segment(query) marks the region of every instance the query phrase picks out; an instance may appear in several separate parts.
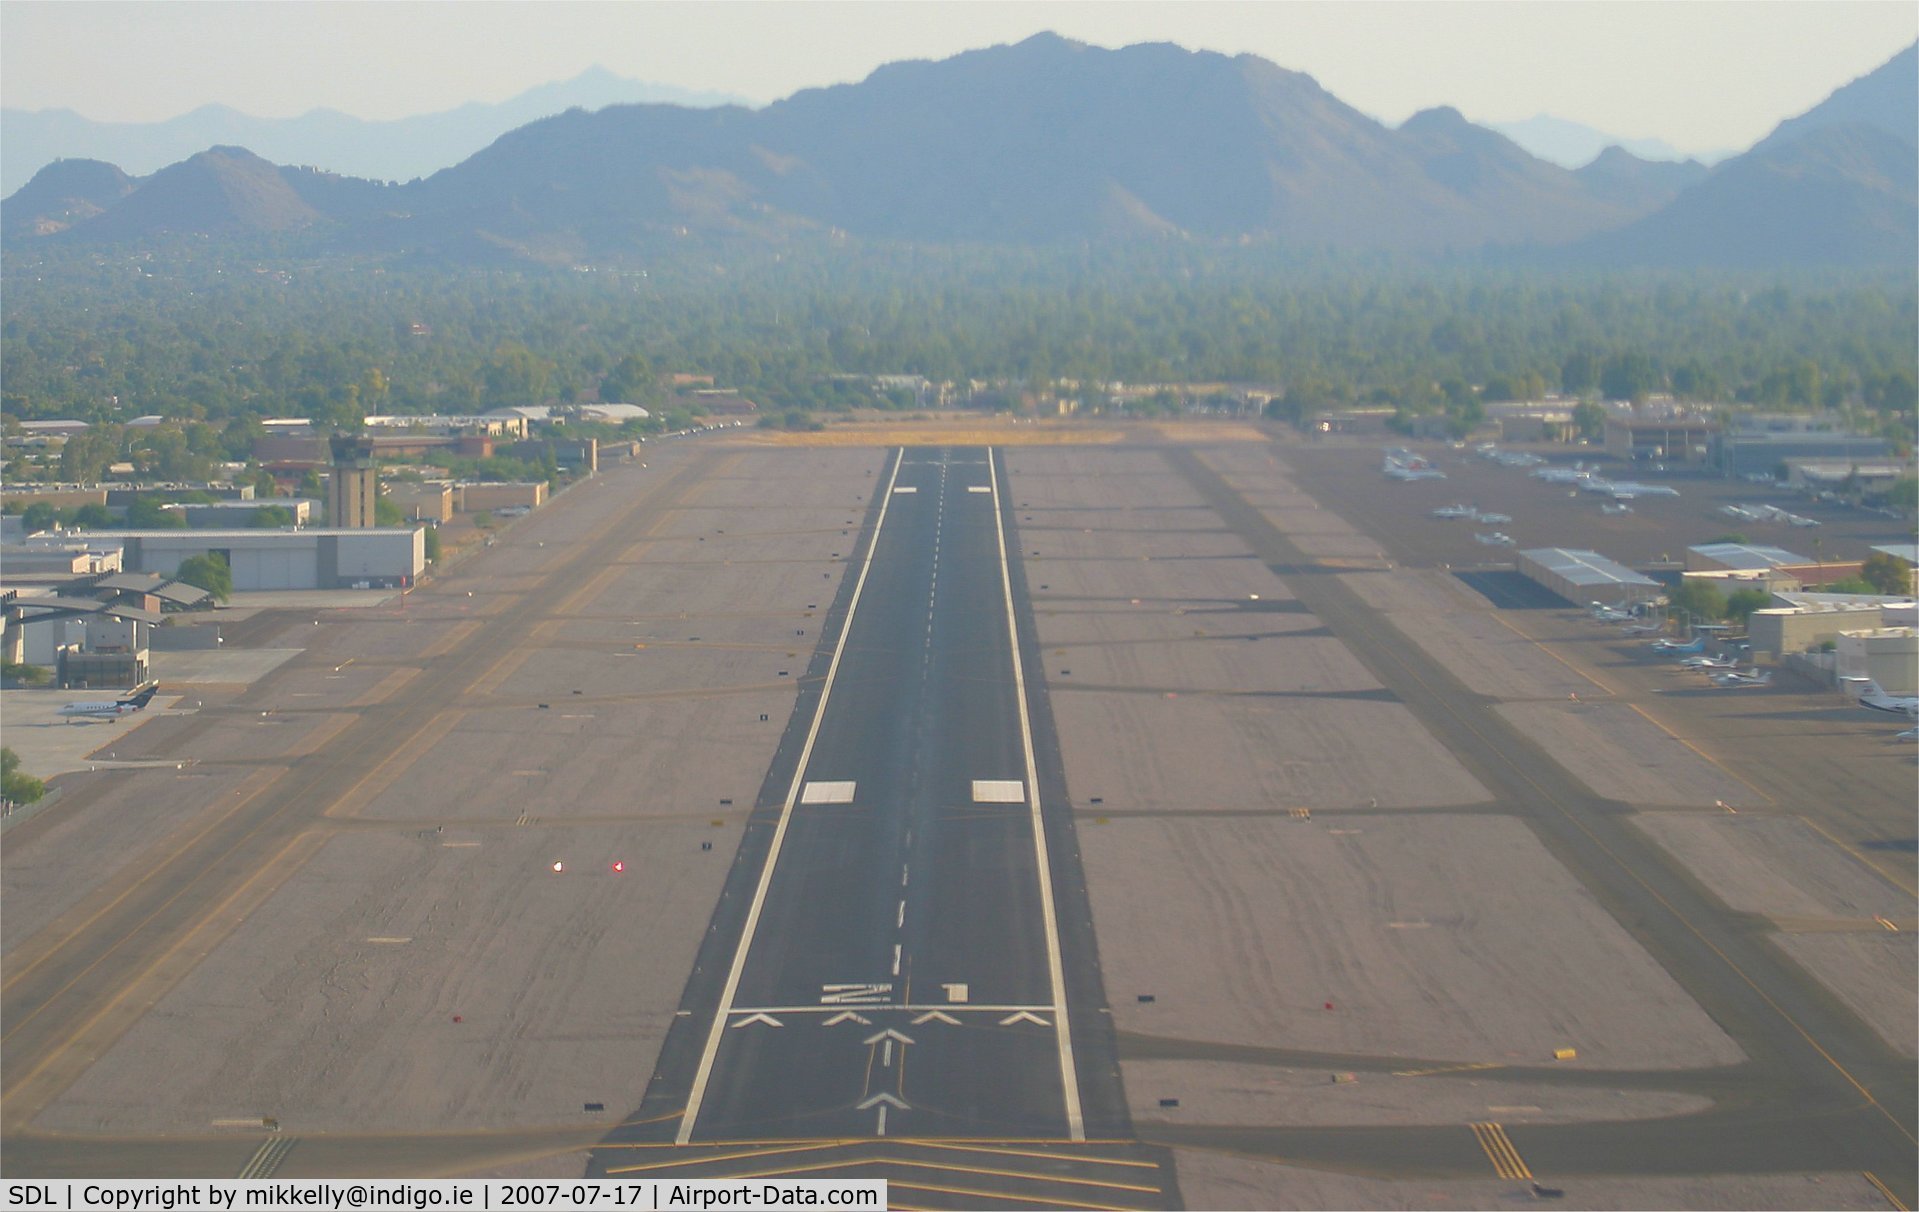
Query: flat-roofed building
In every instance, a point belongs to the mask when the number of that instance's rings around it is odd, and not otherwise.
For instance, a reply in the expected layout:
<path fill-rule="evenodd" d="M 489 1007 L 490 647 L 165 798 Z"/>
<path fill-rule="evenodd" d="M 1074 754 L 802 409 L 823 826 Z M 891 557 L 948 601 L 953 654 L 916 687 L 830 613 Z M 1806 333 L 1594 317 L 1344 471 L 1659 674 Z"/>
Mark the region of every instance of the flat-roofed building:
<path fill-rule="evenodd" d="M 1835 643 L 1838 678 L 1870 678 L 1889 694 L 1903 696 L 1919 693 L 1919 631 L 1911 627 L 1890 627 L 1862 630 L 1844 630 L 1837 633 Z"/>
<path fill-rule="evenodd" d="M 1687 571 L 1712 570 L 1732 570 L 1736 571 L 1765 570 L 1813 563 L 1808 558 L 1776 547 L 1729 542 L 1688 547 L 1684 565 Z"/>
<path fill-rule="evenodd" d="M 1715 443 L 1714 463 L 1722 473 L 1731 476 L 1772 474 L 1792 460 L 1851 462 L 1887 460 L 1893 451 L 1884 439 L 1842 431 L 1825 418 L 1796 415 L 1746 414 L 1734 417 Z"/>
<path fill-rule="evenodd" d="M 172 575 L 183 561 L 195 555 L 218 554 L 230 565 L 235 591 L 328 589 L 362 587 L 407 587 L 415 582 L 425 566 L 424 533 L 418 528 L 343 528 L 134 531 L 95 534 L 95 540 L 118 539 L 122 544 L 127 570 Z"/>
<path fill-rule="evenodd" d="M 1713 439 L 1719 432 L 1719 424 L 1710 418 L 1694 415 L 1677 414 L 1668 416 L 1608 416 L 1605 429 L 1605 445 L 1608 453 L 1620 459 L 1645 461 L 1656 460 L 1677 463 L 1700 464 L 1707 461 Z"/>
<path fill-rule="evenodd" d="M 452 485 L 443 481 L 421 482 L 390 482 L 383 487 L 385 496 L 401 509 L 403 516 L 412 521 L 429 521 L 441 523 L 450 521 L 455 511 L 455 495 Z"/>
<path fill-rule="evenodd" d="M 1658 596 L 1664 591 L 1658 582 L 1592 551 L 1569 549 L 1544 548 L 1519 551 L 1516 557 L 1518 572 L 1576 605 L 1598 602 L 1610 605 L 1637 602 Z"/>
<path fill-rule="evenodd" d="M 457 486 L 456 510 L 467 513 L 504 508 L 535 508 L 545 503 L 547 485 L 543 481 L 525 482 L 470 483 Z"/>

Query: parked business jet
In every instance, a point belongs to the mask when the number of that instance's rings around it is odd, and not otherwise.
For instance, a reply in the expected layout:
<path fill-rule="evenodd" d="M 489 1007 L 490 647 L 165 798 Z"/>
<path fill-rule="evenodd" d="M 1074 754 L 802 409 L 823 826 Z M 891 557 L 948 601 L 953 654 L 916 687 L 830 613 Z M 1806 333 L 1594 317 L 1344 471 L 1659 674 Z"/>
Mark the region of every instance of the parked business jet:
<path fill-rule="evenodd" d="M 1901 714 L 1914 719 L 1919 719 L 1919 696 L 1894 696 L 1887 694 L 1873 679 L 1864 679 L 1865 684 L 1864 691 L 1857 700 L 1861 706 L 1890 713 Z"/>
<path fill-rule="evenodd" d="M 1711 679 L 1714 685 L 1721 688 L 1736 688 L 1763 687 L 1771 684 L 1772 672 L 1755 670 L 1743 673 L 1736 670 L 1713 674 Z"/>
<path fill-rule="evenodd" d="M 138 687 L 115 700 L 107 701 L 80 701 L 66 704 L 60 708 L 58 714 L 62 717 L 81 719 L 112 719 L 137 712 L 145 708 L 154 697 L 159 687 L 156 681 L 143 687 Z"/>

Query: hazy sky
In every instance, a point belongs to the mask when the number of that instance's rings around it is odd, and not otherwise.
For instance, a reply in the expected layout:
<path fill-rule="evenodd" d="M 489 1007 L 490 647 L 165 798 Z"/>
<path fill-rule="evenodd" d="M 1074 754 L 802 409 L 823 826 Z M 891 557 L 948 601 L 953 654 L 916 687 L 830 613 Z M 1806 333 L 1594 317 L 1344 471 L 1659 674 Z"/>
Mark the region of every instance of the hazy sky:
<path fill-rule="evenodd" d="M 471 100 L 498 100 L 599 64 L 632 79 L 772 100 L 804 87 L 859 79 L 881 63 L 904 58 L 936 58 L 1048 29 L 1105 47 L 1150 40 L 1230 53 L 1249 52 L 1312 75 L 1342 100 L 1393 124 L 1424 107 L 1450 103 L 1478 121 L 1514 120 L 1549 111 L 1624 137 L 1662 137 L 1685 151 L 1744 146 L 1919 38 L 1919 6 L 1909 2 L 1716 2 L 1547 0 L 1449 3 L 1273 2 L 1250 3 L 736 2 L 266 2 L 0 0 L 0 102 L 18 108 L 68 107 L 95 119 L 151 122 L 215 101 L 261 116 L 289 116 L 323 106 L 374 119 L 436 111 Z"/>

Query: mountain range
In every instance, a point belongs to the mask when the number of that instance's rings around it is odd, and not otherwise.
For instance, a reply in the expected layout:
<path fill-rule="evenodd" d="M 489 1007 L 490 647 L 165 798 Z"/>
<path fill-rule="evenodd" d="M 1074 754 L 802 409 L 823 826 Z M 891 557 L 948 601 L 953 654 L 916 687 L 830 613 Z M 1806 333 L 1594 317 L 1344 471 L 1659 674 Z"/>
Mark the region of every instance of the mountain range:
<path fill-rule="evenodd" d="M 1911 264 L 1918 222 L 1912 85 L 1916 47 L 1779 128 L 1751 151 L 1716 165 L 1647 161 L 1615 147 L 1575 171 L 1547 161 L 1447 107 L 1421 112 L 1393 130 L 1345 104 L 1310 78 L 1263 60 L 1147 43 L 1112 51 L 1040 35 L 944 60 L 889 63 L 858 83 L 804 91 L 760 109 L 634 103 L 570 110 L 517 127 L 454 166 L 403 186 L 278 165 L 239 147 L 219 146 L 138 179 L 102 163 L 70 160 L 50 165 L 0 207 L 0 231 L 8 240 L 129 241 L 188 231 L 217 236 L 297 232 L 321 247 L 452 259 L 520 259 L 559 264 L 616 261 L 686 235 L 777 240 L 808 231 L 899 242 L 1020 244 L 1149 239 L 1259 240 L 1296 248 L 1544 256 L 1557 260 L 1666 264 Z"/>
<path fill-rule="evenodd" d="M 93 121 L 69 109 L 0 109 L 0 195 L 12 195 L 42 167 L 60 159 L 96 159 L 110 162 L 135 175 L 146 175 L 211 146 L 244 146 L 275 162 L 323 167 L 331 171 L 378 180 L 404 180 L 424 176 L 465 159 L 511 129 L 573 107 L 596 109 L 618 103 L 668 103 L 693 107 L 745 103 L 731 94 L 692 91 L 628 79 L 597 66 L 573 78 L 536 87 L 499 103 L 472 102 L 446 111 L 389 120 L 369 120 L 322 108 L 290 119 L 259 118 L 222 105 L 207 105 L 161 122 L 125 123 Z"/>

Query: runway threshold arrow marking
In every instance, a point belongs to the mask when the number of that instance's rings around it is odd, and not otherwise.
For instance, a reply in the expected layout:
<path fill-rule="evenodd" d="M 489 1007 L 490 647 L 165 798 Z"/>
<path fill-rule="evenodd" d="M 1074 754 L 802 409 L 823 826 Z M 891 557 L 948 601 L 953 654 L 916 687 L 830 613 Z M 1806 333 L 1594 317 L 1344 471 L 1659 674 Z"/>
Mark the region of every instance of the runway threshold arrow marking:
<path fill-rule="evenodd" d="M 780 1020 L 769 1014 L 762 1012 L 757 1012 L 742 1018 L 731 1025 L 733 1029 L 738 1029 L 757 1023 L 761 1023 L 777 1028 L 784 1025 Z"/>
<path fill-rule="evenodd" d="M 913 1039 L 894 1028 L 887 1028 L 881 1032 L 873 1034 L 863 1041 L 866 1045 L 873 1045 L 890 1040 L 906 1045 L 914 1043 Z"/>
<path fill-rule="evenodd" d="M 1042 1026 L 1050 1026 L 1048 1020 L 1030 1011 L 1020 1010 L 1000 1020 L 998 1025 L 1009 1026 L 1024 1021 L 1029 1022 Z"/>
<path fill-rule="evenodd" d="M 939 1010 L 931 1010 L 916 1017 L 911 1020 L 912 1025 L 918 1025 L 931 1021 L 937 1021 L 952 1025 L 958 1025 L 959 1020 Z"/>
<path fill-rule="evenodd" d="M 829 1027 L 843 1022 L 850 1021 L 863 1025 L 871 1025 L 871 1021 L 851 1010 L 844 1010 L 823 1022 L 822 1026 Z"/>
<path fill-rule="evenodd" d="M 860 1110 L 871 1109 L 877 1106 L 888 1106 L 902 1111 L 911 1109 L 909 1104 L 890 1092 L 883 1091 L 871 1096 L 858 1104 L 856 1108 Z"/>

